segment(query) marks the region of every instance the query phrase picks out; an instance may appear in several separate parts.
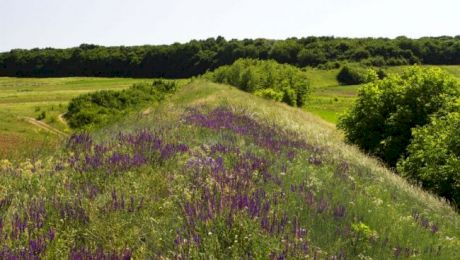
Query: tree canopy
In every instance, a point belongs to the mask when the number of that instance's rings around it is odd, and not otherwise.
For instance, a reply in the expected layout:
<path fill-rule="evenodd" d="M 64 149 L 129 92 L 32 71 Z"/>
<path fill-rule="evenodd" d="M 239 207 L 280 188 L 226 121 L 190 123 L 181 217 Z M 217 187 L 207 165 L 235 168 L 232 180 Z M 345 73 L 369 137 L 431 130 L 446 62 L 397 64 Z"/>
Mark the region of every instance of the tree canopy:
<path fill-rule="evenodd" d="M 409 179 L 421 184 L 425 188 L 430 190 L 452 201 L 460 208 L 460 113 L 458 108 L 456 112 L 452 112 L 442 116 L 435 116 L 431 119 L 430 123 L 422 127 L 413 129 L 413 139 L 407 150 L 408 152 L 408 157 L 398 162 L 398 172 Z"/>
<path fill-rule="evenodd" d="M 423 126 L 429 122 L 430 116 L 449 107 L 454 104 L 460 95 L 460 87 L 457 81 L 439 68 L 424 68 L 415 66 L 408 69 L 401 75 L 391 75 L 383 80 L 375 81 L 366 85 L 360 89 L 356 103 L 340 120 L 339 127 L 345 131 L 346 139 L 350 142 L 356 144 L 364 150 L 381 158 L 391 166 L 395 166 L 397 161 L 405 155 L 406 148 L 411 140 L 411 131 L 413 127 Z"/>
<path fill-rule="evenodd" d="M 415 39 L 400 37 L 395 39 L 379 38 L 345 38 L 323 37 L 291 38 L 284 40 L 254 39 L 234 40 L 227 40 L 223 37 L 211 38 L 204 40 L 193 40 L 187 43 L 176 43 L 169 45 L 157 45 L 104 47 L 91 44 L 82 44 L 78 47 L 63 49 L 56 49 L 50 48 L 25 50 L 16 49 L 0 54 L 0 76 L 26 76 L 45 77 L 56 76 L 152 77 L 183 78 L 202 74 L 223 65 L 228 65 L 240 58 L 272 59 L 282 63 L 286 63 L 297 66 L 325 66 L 337 62 L 357 62 L 367 65 L 379 66 L 392 65 L 400 65 L 420 63 L 425 64 L 460 64 L 460 36 L 455 37 L 430 37 Z"/>
<path fill-rule="evenodd" d="M 280 64 L 272 60 L 263 61 L 254 59 L 240 59 L 231 65 L 227 66 L 223 66 L 205 75 L 205 77 L 210 79 L 215 82 L 229 84 L 237 87 L 247 92 L 253 93 L 258 96 L 283 102 L 293 106 L 303 106 L 306 102 L 307 97 L 309 90 L 309 84 L 306 73 L 300 69 L 290 65 L 284 64 Z"/>

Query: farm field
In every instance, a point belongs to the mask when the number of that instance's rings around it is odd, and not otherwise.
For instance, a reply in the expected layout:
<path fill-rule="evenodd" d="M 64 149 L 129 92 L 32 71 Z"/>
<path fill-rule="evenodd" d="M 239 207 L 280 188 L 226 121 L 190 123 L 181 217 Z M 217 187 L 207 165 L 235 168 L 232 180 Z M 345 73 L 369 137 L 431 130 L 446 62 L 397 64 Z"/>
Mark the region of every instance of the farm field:
<path fill-rule="evenodd" d="M 57 132 L 61 132 L 65 134 L 71 132 L 60 116 L 67 111 L 67 104 L 70 99 L 84 93 L 100 90 L 116 90 L 126 88 L 135 83 L 145 82 L 145 79 L 111 78 L 74 77 L 66 78 L 18 78 L 0 77 L 0 158 L 16 158 L 22 154 L 29 155 L 35 151 L 39 151 L 42 153 L 49 149 L 54 149 L 60 138 L 64 135 Z M 33 119 L 36 118 L 45 111 L 46 117 L 41 121 L 51 127 L 49 130 L 46 126 L 37 125 Z"/>

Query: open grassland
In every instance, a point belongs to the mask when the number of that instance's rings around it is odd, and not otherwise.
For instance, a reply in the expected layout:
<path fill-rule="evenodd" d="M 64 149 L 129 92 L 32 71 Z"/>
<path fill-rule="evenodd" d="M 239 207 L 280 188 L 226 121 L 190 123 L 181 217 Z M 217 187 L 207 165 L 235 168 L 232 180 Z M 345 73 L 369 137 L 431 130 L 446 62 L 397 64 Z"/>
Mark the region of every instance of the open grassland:
<path fill-rule="evenodd" d="M 266 259 L 399 259 L 403 258 L 426 259 L 459 259 L 460 216 L 445 202 L 411 185 L 353 147 L 344 144 L 334 126 L 303 110 L 248 94 L 229 86 L 195 80 L 161 103 L 151 107 L 149 113 L 139 117 L 137 113 L 107 128 L 71 137 L 56 155 L 15 165 L 4 161 L 0 167 L 0 183 L 6 183 L 0 194 L 0 216 L 5 224 L 2 233 L 6 246 L 0 249 L 7 257 L 21 254 L 52 259 L 87 259 L 98 256 L 141 259 L 194 258 L 237 259 L 245 258 Z"/>
<path fill-rule="evenodd" d="M 149 81 L 148 79 L 76 77 L 66 78 L 18 78 L 0 77 L 0 158 L 16 158 L 32 154 L 36 151 L 42 153 L 49 149 L 54 149 L 59 140 L 59 135 L 54 131 L 41 126 L 32 121 L 45 111 L 46 117 L 42 121 L 53 129 L 66 133 L 70 133 L 70 129 L 66 125 L 61 115 L 66 112 L 68 101 L 72 98 L 84 93 L 100 90 L 114 90 L 127 88 L 133 84 Z M 339 69 L 329 70 L 309 69 L 305 69 L 312 87 L 312 92 L 304 109 L 319 116 L 327 121 L 335 124 L 342 113 L 353 104 L 360 85 L 350 86 L 340 86 L 336 78 Z M 440 66 L 451 74 L 460 79 L 460 66 Z M 387 73 L 400 73 L 406 66 L 390 67 L 386 69 Z"/>
<path fill-rule="evenodd" d="M 148 81 L 144 79 L 114 78 L 81 78 L 77 77 L 71 78 L 14 78 L 2 77 L 0 80 L 0 158 L 16 158 L 23 153 L 29 155 L 35 151 L 43 152 L 47 149 L 53 149 L 58 140 L 56 132 L 52 130 L 52 128 L 62 132 L 67 133 L 70 131 L 60 116 L 67 111 L 67 104 L 70 99 L 84 93 L 100 90 L 115 90 L 127 88 L 133 84 Z M 44 127 L 34 123 L 33 119 L 37 118 L 43 111 L 47 116 L 41 121 L 51 127 L 51 128 Z"/>
<path fill-rule="evenodd" d="M 341 114 L 353 104 L 359 89 L 361 85 L 341 86 L 336 78 L 339 70 L 329 70 L 307 69 L 307 73 L 309 77 L 312 89 L 312 92 L 306 106 L 306 110 L 318 115 L 325 120 L 335 124 Z M 456 65 L 445 65 L 443 66 L 430 66 L 433 67 L 439 67 L 446 71 L 453 76 L 460 80 L 460 66 Z M 401 73 L 407 66 L 386 67 L 385 71 L 387 74 L 396 73 Z"/>

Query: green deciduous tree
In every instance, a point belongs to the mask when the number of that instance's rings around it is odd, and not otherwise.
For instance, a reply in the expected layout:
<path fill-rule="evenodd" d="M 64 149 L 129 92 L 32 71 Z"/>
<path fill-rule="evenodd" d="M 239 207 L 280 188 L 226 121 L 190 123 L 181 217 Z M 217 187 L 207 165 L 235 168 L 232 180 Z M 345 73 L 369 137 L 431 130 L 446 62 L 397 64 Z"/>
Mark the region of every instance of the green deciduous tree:
<path fill-rule="evenodd" d="M 371 82 L 376 80 L 380 78 L 378 74 L 375 70 L 368 68 L 363 67 L 356 65 L 346 65 L 342 67 L 337 76 L 337 79 L 341 84 L 346 85 L 353 85 Z"/>
<path fill-rule="evenodd" d="M 364 150 L 381 158 L 391 166 L 395 166 L 398 159 L 404 156 L 411 139 L 411 129 L 418 126 L 422 126 L 428 123 L 429 116 L 448 106 L 454 102 L 459 95 L 460 86 L 457 81 L 440 69 L 426 68 L 415 66 L 408 69 L 401 75 L 393 75 L 382 80 L 365 85 L 358 93 L 358 98 L 354 106 L 341 118 L 338 127 L 344 130 L 346 139 L 350 142 L 356 144 Z"/>
<path fill-rule="evenodd" d="M 432 191 L 455 202 L 455 204 L 460 205 L 460 112 L 453 112 L 446 115 L 433 117 L 430 123 L 422 127 L 413 129 L 413 139 L 407 150 L 408 152 L 408 157 L 398 162 L 398 172 L 402 175 L 422 185 L 423 187 Z"/>
<path fill-rule="evenodd" d="M 428 37 L 417 39 L 402 37 L 396 39 L 376 38 L 365 38 L 357 39 L 345 38 L 323 37 L 292 38 L 284 40 L 255 39 L 233 40 L 228 41 L 221 37 L 202 40 L 192 40 L 187 43 L 176 43 L 169 45 L 150 45 L 127 47 L 121 46 L 107 47 L 90 44 L 83 44 L 77 47 L 64 49 L 55 49 L 51 48 L 24 50 L 17 49 L 0 54 L 0 76 L 33 76 L 38 77 L 61 76 L 99 76 L 122 77 L 148 77 L 181 78 L 199 75 L 224 65 L 228 65 L 240 58 L 270 59 L 297 66 L 307 66 L 328 67 L 332 64 L 351 62 L 359 62 L 367 65 L 378 66 L 412 64 L 416 63 L 431 64 L 460 64 L 460 37 Z"/>
<path fill-rule="evenodd" d="M 309 86 L 307 77 L 305 72 L 291 65 L 280 64 L 273 60 L 263 61 L 252 59 L 240 59 L 231 65 L 220 67 L 212 72 L 206 74 L 205 77 L 219 83 L 229 84 L 237 87 L 245 91 L 267 98 L 273 99 L 278 101 L 282 101 L 292 106 L 304 106 L 309 92 Z"/>

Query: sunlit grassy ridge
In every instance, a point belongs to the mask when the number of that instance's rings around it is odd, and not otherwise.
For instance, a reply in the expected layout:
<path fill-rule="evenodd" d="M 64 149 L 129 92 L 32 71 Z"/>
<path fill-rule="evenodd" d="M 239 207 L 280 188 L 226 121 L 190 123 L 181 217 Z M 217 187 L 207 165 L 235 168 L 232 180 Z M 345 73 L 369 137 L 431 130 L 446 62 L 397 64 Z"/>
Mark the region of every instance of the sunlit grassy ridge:
<path fill-rule="evenodd" d="M 255 97 L 229 86 L 199 81 L 193 81 L 163 103 L 150 108 L 150 113 L 136 113 L 115 125 L 95 133 L 75 135 L 64 149 L 52 158 L 32 161 L 16 166 L 3 162 L 1 167 L 0 182 L 6 184 L 0 191 L 0 216 L 3 221 L 2 242 L 8 249 L 1 249 L 4 256 L 22 253 L 51 258 L 106 256 L 145 258 L 292 258 L 335 257 L 339 259 L 362 258 L 384 259 L 396 257 L 414 257 L 418 259 L 458 259 L 460 228 L 458 214 L 444 202 L 410 185 L 353 147 L 343 144 L 339 133 L 328 123 L 311 114 L 289 106 Z"/>

